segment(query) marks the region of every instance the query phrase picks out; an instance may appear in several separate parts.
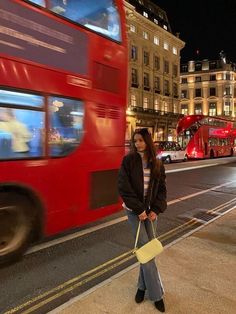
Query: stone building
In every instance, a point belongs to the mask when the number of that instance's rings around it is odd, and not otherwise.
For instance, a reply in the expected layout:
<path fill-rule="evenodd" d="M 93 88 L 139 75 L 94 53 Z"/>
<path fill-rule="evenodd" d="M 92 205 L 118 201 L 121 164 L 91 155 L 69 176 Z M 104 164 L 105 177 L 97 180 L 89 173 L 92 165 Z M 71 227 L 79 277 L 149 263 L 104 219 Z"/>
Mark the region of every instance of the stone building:
<path fill-rule="evenodd" d="M 148 127 L 153 136 L 154 140 L 176 140 L 176 124 L 181 115 L 179 86 L 180 78 L 180 52 L 185 44 L 178 36 L 173 34 L 165 11 L 160 8 L 148 0 L 129 0 L 124 2 L 126 11 L 127 24 L 129 48 L 129 92 L 127 110 L 127 126 L 126 139 L 130 139 L 135 128 L 140 127 Z"/>
<path fill-rule="evenodd" d="M 181 65 L 181 113 L 185 115 L 192 114 L 202 114 L 212 116 L 217 116 L 230 118 L 234 118 L 236 115 L 236 89 L 235 82 L 236 76 L 235 65 L 227 61 L 224 55 L 222 54 L 220 60 L 213 60 L 191 61 Z"/>

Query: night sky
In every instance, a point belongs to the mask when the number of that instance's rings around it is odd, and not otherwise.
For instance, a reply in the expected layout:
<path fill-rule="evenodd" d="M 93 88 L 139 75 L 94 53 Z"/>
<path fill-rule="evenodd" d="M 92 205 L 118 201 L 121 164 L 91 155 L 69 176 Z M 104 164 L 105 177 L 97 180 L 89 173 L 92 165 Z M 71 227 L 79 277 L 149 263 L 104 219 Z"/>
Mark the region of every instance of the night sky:
<path fill-rule="evenodd" d="M 221 49 L 225 52 L 226 56 L 229 61 L 236 62 L 236 0 L 155 0 L 151 0 L 153 2 L 166 11 L 173 33 L 180 32 L 180 38 L 186 43 L 185 47 L 181 52 L 181 61 L 209 59 L 213 60 L 218 59 Z M 198 49 L 199 54 L 196 53 Z"/>

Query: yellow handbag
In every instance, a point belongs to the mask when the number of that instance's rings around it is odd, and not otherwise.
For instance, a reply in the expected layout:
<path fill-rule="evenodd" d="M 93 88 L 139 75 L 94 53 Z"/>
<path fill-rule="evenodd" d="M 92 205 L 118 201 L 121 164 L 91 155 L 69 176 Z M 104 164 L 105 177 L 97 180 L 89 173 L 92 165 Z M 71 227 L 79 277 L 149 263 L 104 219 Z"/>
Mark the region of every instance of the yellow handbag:
<path fill-rule="evenodd" d="M 153 233 L 154 238 L 140 248 L 137 248 L 138 239 L 140 231 L 141 221 L 139 221 L 139 223 L 136 236 L 135 244 L 133 252 L 136 256 L 138 260 L 141 264 L 144 264 L 148 262 L 163 251 L 163 247 L 161 243 L 156 237 L 154 229 L 153 222 L 151 221 Z"/>

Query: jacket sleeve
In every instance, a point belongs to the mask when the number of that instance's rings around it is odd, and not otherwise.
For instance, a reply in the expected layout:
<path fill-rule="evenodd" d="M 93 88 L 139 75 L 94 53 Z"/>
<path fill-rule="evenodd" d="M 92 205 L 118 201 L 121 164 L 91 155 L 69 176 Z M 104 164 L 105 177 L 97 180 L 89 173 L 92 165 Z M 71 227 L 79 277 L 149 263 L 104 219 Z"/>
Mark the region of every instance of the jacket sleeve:
<path fill-rule="evenodd" d="M 155 199 L 153 200 L 152 207 L 151 209 L 157 214 L 162 213 L 166 210 L 167 206 L 167 197 L 166 180 L 165 169 L 162 163 L 160 170 L 160 176 L 159 183 L 157 188 L 158 188 Z"/>
<path fill-rule="evenodd" d="M 125 156 L 122 162 L 121 169 L 120 167 L 118 178 L 118 189 L 119 193 L 125 204 L 125 205 L 139 215 L 140 214 L 145 210 L 144 208 L 144 204 L 139 200 L 135 192 L 132 187 L 129 176 L 129 168 L 127 163 L 128 163 L 126 156 Z"/>

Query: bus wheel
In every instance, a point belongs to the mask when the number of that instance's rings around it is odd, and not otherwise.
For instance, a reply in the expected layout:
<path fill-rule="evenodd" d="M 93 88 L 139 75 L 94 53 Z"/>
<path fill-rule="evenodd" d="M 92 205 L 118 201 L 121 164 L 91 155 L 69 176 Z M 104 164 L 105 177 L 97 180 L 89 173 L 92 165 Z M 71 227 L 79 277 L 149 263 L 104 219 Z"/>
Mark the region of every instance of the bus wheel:
<path fill-rule="evenodd" d="M 15 260 L 21 256 L 25 251 L 30 243 L 30 239 L 32 227 L 32 220 L 29 214 L 29 203 L 26 199 L 21 196 L 17 194 L 7 193 L 1 193 L 0 196 L 0 264 L 4 264 Z"/>
<path fill-rule="evenodd" d="M 214 158 L 214 151 L 212 149 L 210 152 L 210 158 Z"/>
<path fill-rule="evenodd" d="M 171 157 L 169 156 L 167 156 L 165 160 L 165 163 L 169 164 L 170 162 L 171 164 Z"/>

